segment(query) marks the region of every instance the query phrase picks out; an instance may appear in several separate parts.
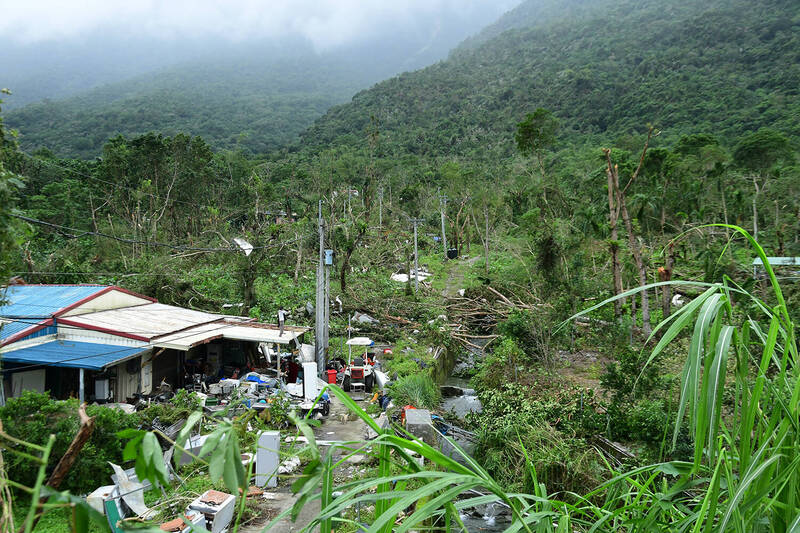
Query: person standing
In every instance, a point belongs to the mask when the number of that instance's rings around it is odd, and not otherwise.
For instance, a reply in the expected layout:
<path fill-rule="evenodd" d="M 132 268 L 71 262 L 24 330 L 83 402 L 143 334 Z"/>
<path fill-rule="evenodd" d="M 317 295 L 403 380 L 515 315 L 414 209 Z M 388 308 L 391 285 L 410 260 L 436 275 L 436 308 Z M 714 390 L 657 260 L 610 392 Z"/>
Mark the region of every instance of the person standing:
<path fill-rule="evenodd" d="M 285 319 L 288 313 L 281 305 L 278 311 L 279 337 L 282 337 L 284 330 Z"/>

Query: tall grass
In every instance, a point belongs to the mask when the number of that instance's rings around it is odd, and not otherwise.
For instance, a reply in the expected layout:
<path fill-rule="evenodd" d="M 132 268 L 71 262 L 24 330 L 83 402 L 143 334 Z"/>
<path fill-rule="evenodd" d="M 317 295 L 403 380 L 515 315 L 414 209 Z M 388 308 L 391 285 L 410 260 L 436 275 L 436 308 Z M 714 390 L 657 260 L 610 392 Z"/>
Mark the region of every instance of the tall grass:
<path fill-rule="evenodd" d="M 507 492 L 477 462 L 466 456 L 462 465 L 424 443 L 395 436 L 392 431 L 383 431 L 347 396 L 335 388 L 331 391 L 380 435 L 361 449 L 378 457 L 380 468 L 375 476 L 332 487 L 329 474 L 338 464 L 324 459 L 304 472 L 306 499 L 322 498 L 322 510 L 305 532 L 319 526 L 327 533 L 343 511 L 357 503 L 370 502 L 376 505 L 375 521 L 366 529 L 371 532 L 406 531 L 434 523 L 449 531 L 463 530 L 458 511 L 484 503 L 501 502 L 509 506 L 513 520 L 506 532 L 629 531 L 744 532 L 800 532 L 800 451 L 799 424 L 800 385 L 795 328 L 778 282 L 760 245 L 742 228 L 727 226 L 744 236 L 764 263 L 771 289 L 769 301 L 746 291 L 729 279 L 717 284 L 690 283 L 705 288 L 705 292 L 658 325 L 653 335 L 663 334 L 650 355 L 650 362 L 683 332 L 689 333 L 690 343 L 683 370 L 673 442 L 682 423 L 687 419 L 695 443 L 692 461 L 653 464 L 625 472 L 613 472 L 612 478 L 587 494 L 551 494 L 537 476 L 531 452 L 522 447 L 534 490 L 528 494 Z M 424 469 L 410 456 L 415 452 L 427 460 Z M 732 410 L 724 405 L 726 395 L 736 400 Z M 646 288 L 639 288 L 618 297 L 623 297 Z M 691 282 L 666 282 L 677 286 Z M 590 312 L 611 299 L 581 313 Z M 334 489 L 342 493 L 332 498 Z"/>
<path fill-rule="evenodd" d="M 431 409 L 435 409 L 441 402 L 442 398 L 440 388 L 429 374 L 425 373 L 418 373 L 402 377 L 392 384 L 390 388 L 391 395 L 395 404 L 400 405 L 412 405 L 418 408 Z"/>

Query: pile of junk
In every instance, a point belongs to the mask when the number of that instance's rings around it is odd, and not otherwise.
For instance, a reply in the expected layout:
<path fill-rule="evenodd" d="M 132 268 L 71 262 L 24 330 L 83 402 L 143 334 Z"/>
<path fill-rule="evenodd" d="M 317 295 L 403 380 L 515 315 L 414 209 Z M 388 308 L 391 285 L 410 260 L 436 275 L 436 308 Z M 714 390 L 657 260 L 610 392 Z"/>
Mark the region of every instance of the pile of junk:
<path fill-rule="evenodd" d="M 328 364 L 326 370 L 327 383 L 340 385 L 346 392 L 356 392 L 369 393 L 376 389 L 381 390 L 385 389 L 389 381 L 388 376 L 380 370 L 381 366 L 377 353 L 391 353 L 391 349 L 387 347 L 378 347 L 374 341 L 367 337 L 353 337 L 344 342 L 348 347 L 347 361 L 342 357 L 333 358 Z M 354 347 L 357 352 L 353 354 Z"/>
<path fill-rule="evenodd" d="M 224 413 L 235 414 L 230 412 L 230 407 L 235 403 L 235 411 L 250 409 L 261 411 L 267 408 L 277 394 L 287 398 L 293 407 L 304 415 L 310 411 L 318 418 L 330 414 L 330 398 L 327 392 L 320 394 L 326 383 L 317 377 L 317 367 L 313 346 L 304 344 L 294 351 L 271 350 L 265 343 L 259 346 L 258 362 L 243 368 L 231 366 L 220 366 L 217 372 L 209 372 L 207 363 L 188 359 L 184 365 L 183 388 L 196 396 L 207 414 L 211 416 Z M 167 402 L 175 396 L 175 389 L 163 379 L 150 396 L 136 395 L 135 405 L 119 404 L 114 406 L 130 412 L 146 407 L 151 403 Z"/>

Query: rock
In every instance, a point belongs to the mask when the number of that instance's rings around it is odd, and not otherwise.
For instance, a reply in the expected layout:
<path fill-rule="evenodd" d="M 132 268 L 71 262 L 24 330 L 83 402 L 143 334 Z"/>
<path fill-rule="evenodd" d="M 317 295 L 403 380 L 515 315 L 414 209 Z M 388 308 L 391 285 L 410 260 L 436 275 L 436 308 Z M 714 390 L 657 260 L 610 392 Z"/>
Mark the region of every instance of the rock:
<path fill-rule="evenodd" d="M 406 409 L 406 430 L 410 433 L 424 442 L 435 447 L 438 441 L 437 435 L 432 423 L 431 414 L 429 410 L 423 409 Z"/>
<path fill-rule="evenodd" d="M 383 429 L 387 429 L 389 426 L 389 420 L 385 412 L 382 412 L 376 420 L 377 425 Z M 370 427 L 372 426 L 367 426 L 366 436 L 367 440 L 371 440 L 375 439 L 379 435 Z"/>
<path fill-rule="evenodd" d="M 448 385 L 444 385 L 439 388 L 443 397 L 455 397 L 464 395 L 463 389 L 459 387 Z"/>

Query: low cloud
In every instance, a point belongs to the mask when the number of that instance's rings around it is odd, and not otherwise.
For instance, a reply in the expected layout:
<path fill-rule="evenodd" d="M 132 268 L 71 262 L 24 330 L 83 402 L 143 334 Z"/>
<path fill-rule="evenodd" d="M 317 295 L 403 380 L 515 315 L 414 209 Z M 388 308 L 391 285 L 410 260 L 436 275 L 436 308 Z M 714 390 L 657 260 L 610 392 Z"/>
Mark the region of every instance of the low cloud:
<path fill-rule="evenodd" d="M 486 17 L 486 25 L 520 0 L 211 0 L 87 0 L 66 2 L 62 0 L 32 0 L 27 2 L 9 2 L 0 9 L 0 38 L 22 44 L 69 39 L 97 33 L 114 32 L 119 36 L 154 38 L 164 40 L 203 37 L 220 38 L 235 42 L 255 39 L 298 36 L 308 39 L 319 51 L 382 35 L 391 40 L 392 30 L 410 29 L 422 18 L 456 13 L 459 18 Z"/>

